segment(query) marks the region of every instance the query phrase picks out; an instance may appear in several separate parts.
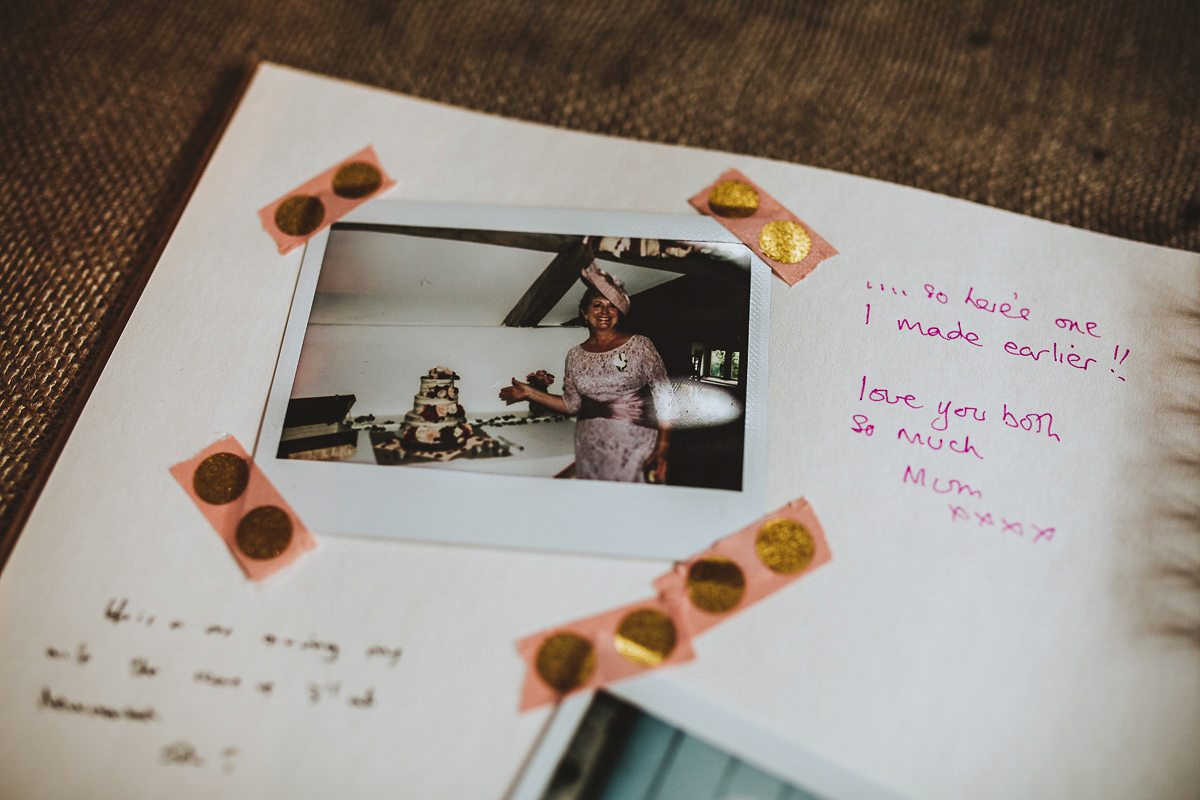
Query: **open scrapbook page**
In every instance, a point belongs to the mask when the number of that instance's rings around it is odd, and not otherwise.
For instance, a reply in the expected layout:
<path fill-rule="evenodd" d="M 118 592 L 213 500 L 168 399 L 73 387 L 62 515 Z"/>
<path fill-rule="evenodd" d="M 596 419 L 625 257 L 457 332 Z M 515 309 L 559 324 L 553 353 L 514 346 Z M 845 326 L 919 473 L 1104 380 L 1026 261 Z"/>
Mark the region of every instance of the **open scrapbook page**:
<path fill-rule="evenodd" d="M 1191 797 L 1200 783 L 1200 652 L 1172 633 L 1190 624 L 1170 571 L 1190 546 L 1171 526 L 1197 492 L 1175 464 L 1197 441 L 1185 418 L 1195 331 L 1181 322 L 1200 297 L 1198 256 L 1105 237 L 877 181 L 739 155 L 602 138 L 481 115 L 265 64 L 258 68 L 39 499 L 0 581 L 0 796 L 551 798 L 924 798 Z"/>

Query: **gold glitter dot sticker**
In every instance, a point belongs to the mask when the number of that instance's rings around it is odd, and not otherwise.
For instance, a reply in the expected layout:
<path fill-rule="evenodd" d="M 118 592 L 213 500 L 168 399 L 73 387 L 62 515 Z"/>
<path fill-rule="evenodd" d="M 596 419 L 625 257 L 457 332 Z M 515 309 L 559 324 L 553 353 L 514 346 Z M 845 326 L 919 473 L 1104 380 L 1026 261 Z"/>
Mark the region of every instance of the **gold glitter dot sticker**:
<path fill-rule="evenodd" d="M 232 453 L 222 452 L 211 455 L 198 465 L 193 475 L 192 481 L 193 489 L 198 497 L 205 502 L 214 505 L 223 505 L 233 501 L 242 495 L 248 485 L 250 470 L 246 460 Z"/>
<path fill-rule="evenodd" d="M 688 569 L 686 584 L 689 599 L 696 608 L 709 613 L 725 613 L 735 608 L 741 601 L 745 593 L 745 577 L 741 568 L 732 560 L 718 556 L 707 556 L 696 561 Z"/>
<path fill-rule="evenodd" d="M 595 669 L 596 661 L 594 646 L 587 639 L 574 633 L 564 632 L 549 636 L 540 646 L 535 657 L 535 668 L 540 678 L 549 686 L 559 692 L 567 692 L 582 686 L 591 676 Z"/>
<path fill-rule="evenodd" d="M 722 217 L 739 219 L 752 216 L 759 207 L 760 199 L 758 192 L 751 186 L 743 181 L 733 180 L 728 180 L 717 184 L 711 191 L 708 197 L 708 202 L 712 212 Z"/>
<path fill-rule="evenodd" d="M 789 518 L 778 518 L 765 523 L 758 533 L 755 544 L 757 554 L 764 565 L 776 573 L 785 574 L 793 574 L 801 571 L 810 564 L 815 554 L 815 545 L 812 535 L 803 525 Z"/>
<path fill-rule="evenodd" d="M 777 220 L 766 224 L 759 233 L 759 244 L 763 253 L 773 260 L 785 264 L 795 264 L 804 259 L 810 251 L 813 242 L 804 227 L 790 220 Z"/>
<path fill-rule="evenodd" d="M 237 527 L 236 536 L 237 545 L 241 552 L 251 559 L 266 560 L 274 558 L 286 551 L 291 542 L 293 534 L 293 524 L 289 515 L 278 506 L 264 505 L 253 509 L 243 516 Z"/>
<path fill-rule="evenodd" d="M 275 224 L 283 232 L 288 235 L 297 237 L 306 236 L 314 232 L 325 219 L 325 206 L 319 198 L 311 195 L 295 195 L 282 202 L 275 211 Z"/>
<path fill-rule="evenodd" d="M 646 608 L 632 611 L 622 619 L 614 637 L 614 647 L 621 656 L 631 663 L 642 666 L 651 667 L 658 666 L 669 657 L 676 644 L 676 628 L 669 616 L 659 610 Z"/>
<path fill-rule="evenodd" d="M 367 162 L 357 161 L 346 164 L 337 170 L 332 180 L 332 186 L 334 193 L 341 197 L 352 199 L 362 198 L 373 193 L 381 187 L 383 180 L 382 174 L 378 168 Z"/>

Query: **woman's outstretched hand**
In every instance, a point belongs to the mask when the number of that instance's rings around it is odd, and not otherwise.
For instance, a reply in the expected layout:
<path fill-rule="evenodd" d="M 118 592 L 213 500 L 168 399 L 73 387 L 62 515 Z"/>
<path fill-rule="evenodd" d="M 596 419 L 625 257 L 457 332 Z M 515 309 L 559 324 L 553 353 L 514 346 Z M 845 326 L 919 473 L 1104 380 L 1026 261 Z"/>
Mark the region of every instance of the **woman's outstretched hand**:
<path fill-rule="evenodd" d="M 667 456 L 667 448 L 664 446 L 656 446 L 644 463 L 644 467 L 646 474 L 647 482 L 655 484 L 666 484 L 668 463 Z"/>
<path fill-rule="evenodd" d="M 525 400 L 530 398 L 529 390 L 532 388 L 527 384 L 521 383 L 513 377 L 512 385 L 501 389 L 498 396 L 508 405 Z"/>

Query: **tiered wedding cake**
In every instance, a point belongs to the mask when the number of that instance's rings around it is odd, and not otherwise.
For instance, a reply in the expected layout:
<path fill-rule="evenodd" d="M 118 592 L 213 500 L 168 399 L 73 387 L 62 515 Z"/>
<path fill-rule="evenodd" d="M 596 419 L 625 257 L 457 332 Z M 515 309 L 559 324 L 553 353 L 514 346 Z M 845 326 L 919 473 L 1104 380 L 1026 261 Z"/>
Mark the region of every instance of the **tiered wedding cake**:
<path fill-rule="evenodd" d="M 460 377 L 450 369 L 440 366 L 432 369 L 420 379 L 420 388 L 414 399 L 413 410 L 405 415 L 403 427 L 400 432 L 400 439 L 405 450 L 433 452 L 454 450 L 462 447 L 474 431 L 465 420 L 465 413 L 458 401 L 459 390 L 454 382 Z"/>

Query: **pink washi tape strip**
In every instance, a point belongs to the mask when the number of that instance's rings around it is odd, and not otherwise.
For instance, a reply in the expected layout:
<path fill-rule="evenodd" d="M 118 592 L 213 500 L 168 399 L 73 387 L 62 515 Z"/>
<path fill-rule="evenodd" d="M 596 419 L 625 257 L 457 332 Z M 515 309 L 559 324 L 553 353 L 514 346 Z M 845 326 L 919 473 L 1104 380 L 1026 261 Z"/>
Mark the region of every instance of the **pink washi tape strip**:
<path fill-rule="evenodd" d="M 811 273 L 821 261 L 838 254 L 833 247 L 794 214 L 737 170 L 728 170 L 717 181 L 688 201 L 702 213 L 712 216 L 754 251 L 789 285 L 793 285 Z"/>
<path fill-rule="evenodd" d="M 259 582 L 289 565 L 303 554 L 317 546 L 315 538 L 234 437 L 230 436 L 209 446 L 192 458 L 171 467 L 170 472 L 190 496 L 229 548 L 248 577 Z"/>
<path fill-rule="evenodd" d="M 747 526 L 686 561 L 678 563 L 673 570 L 655 581 L 655 586 L 664 598 L 679 597 L 685 624 L 693 636 L 699 634 L 759 601 L 831 559 L 831 553 L 819 521 L 810 504 L 801 498 Z"/>
<path fill-rule="evenodd" d="M 657 668 L 685 662 L 695 658 L 690 631 L 680 622 L 682 611 L 678 598 L 652 598 L 533 635 L 519 642 L 517 648 L 529 667 L 519 705 L 522 711 L 555 701 L 572 692 L 598 687 Z"/>
<path fill-rule="evenodd" d="M 320 174 L 262 209 L 258 212 L 264 228 L 275 240 L 281 254 L 287 253 L 376 195 L 392 187 L 397 183 L 384 170 L 373 148 L 368 146 L 344 161 Z"/>

